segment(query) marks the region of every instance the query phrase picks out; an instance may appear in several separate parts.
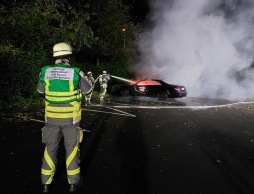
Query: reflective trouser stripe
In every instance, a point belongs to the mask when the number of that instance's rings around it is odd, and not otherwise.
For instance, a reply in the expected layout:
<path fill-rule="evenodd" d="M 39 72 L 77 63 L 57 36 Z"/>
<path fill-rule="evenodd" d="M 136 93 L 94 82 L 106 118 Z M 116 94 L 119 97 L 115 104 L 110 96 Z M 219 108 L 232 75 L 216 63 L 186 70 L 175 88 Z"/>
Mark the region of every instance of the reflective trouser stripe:
<path fill-rule="evenodd" d="M 106 87 L 107 89 L 107 84 L 101 84 L 100 93 L 101 91 L 100 95 L 102 99 L 105 95 L 107 90 Z"/>
<path fill-rule="evenodd" d="M 50 184 L 52 182 L 55 171 L 55 165 L 53 161 L 49 155 L 48 152 L 47 147 L 45 147 L 44 154 L 44 158 L 50 169 L 51 170 L 47 170 L 42 168 L 41 170 L 41 174 L 46 176 L 50 176 L 49 177 L 46 183 L 44 184 Z"/>
<path fill-rule="evenodd" d="M 84 97 L 87 99 L 91 99 L 92 93 L 91 93 L 87 95 Z"/>
<path fill-rule="evenodd" d="M 75 175 L 79 173 L 80 173 L 80 168 L 78 168 L 74 170 L 67 170 L 67 175 L 70 176 Z"/>
<path fill-rule="evenodd" d="M 100 99 L 102 102 L 106 94 L 106 89 L 102 89 L 104 90 L 100 93 Z"/>
<path fill-rule="evenodd" d="M 71 153 L 68 157 L 66 161 L 66 164 L 67 168 L 68 168 L 71 162 L 76 155 L 78 150 L 78 145 L 76 145 Z"/>
<path fill-rule="evenodd" d="M 54 170 L 48 170 L 42 169 L 41 172 L 42 174 L 48 176 L 54 174 Z"/>
<path fill-rule="evenodd" d="M 80 128 L 79 127 L 80 133 L 80 140 L 79 138 L 80 142 L 78 143 L 81 143 L 83 139 L 83 130 Z"/>
<path fill-rule="evenodd" d="M 80 167 L 76 168 L 78 169 L 68 170 L 68 169 L 71 163 L 76 156 L 78 151 L 79 151 L 79 147 L 78 149 L 79 144 L 77 144 L 74 148 L 70 155 L 68 157 L 66 161 L 67 175 L 70 176 L 76 175 L 80 173 Z M 68 176 L 68 183 L 71 184 L 70 178 Z"/>

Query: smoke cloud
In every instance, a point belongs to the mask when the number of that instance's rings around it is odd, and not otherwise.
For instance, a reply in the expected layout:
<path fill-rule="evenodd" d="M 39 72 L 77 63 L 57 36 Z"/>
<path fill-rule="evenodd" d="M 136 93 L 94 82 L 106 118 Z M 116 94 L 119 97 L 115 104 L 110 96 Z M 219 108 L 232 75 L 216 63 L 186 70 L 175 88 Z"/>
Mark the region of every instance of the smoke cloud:
<path fill-rule="evenodd" d="M 150 6 L 151 12 L 148 18 L 149 23 L 140 37 L 139 46 L 140 53 L 138 62 L 135 66 L 135 70 L 140 78 L 153 78 L 162 79 L 169 83 L 187 86 L 188 96 L 196 96 L 222 98 L 234 100 L 244 99 L 254 95 L 254 81 L 251 79 L 254 75 L 249 68 L 253 61 L 254 49 L 254 1 L 250 0 L 158 0 L 150 2 Z"/>

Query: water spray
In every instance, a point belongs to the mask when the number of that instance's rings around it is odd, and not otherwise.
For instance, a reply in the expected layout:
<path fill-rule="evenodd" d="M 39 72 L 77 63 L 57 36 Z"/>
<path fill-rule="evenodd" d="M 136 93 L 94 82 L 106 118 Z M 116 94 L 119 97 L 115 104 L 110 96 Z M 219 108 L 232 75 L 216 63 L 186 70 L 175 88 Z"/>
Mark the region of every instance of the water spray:
<path fill-rule="evenodd" d="M 111 75 L 111 77 L 112 77 L 119 80 L 130 83 L 134 82 L 133 81 L 128 79 L 116 76 Z"/>

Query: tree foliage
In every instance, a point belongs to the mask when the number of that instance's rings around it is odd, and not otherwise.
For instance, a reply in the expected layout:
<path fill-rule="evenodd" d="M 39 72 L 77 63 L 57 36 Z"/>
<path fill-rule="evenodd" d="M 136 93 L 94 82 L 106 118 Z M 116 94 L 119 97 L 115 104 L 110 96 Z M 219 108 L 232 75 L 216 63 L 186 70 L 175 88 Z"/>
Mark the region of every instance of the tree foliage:
<path fill-rule="evenodd" d="M 135 39 L 140 27 L 130 22 L 128 12 L 128 6 L 123 5 L 122 1 L 116 0 L 52 0 L 14 1 L 3 1 L 0 5 L 0 29 L 1 33 L 0 46 L 0 58 L 3 76 L 0 82 L 1 88 L 1 100 L 16 101 L 23 98 L 27 99 L 37 97 L 36 87 L 38 74 L 41 67 L 49 63 L 53 63 L 52 52 L 52 48 L 55 43 L 62 42 L 68 42 L 73 46 L 76 60 L 75 65 L 82 67 L 85 62 L 89 61 L 90 66 L 86 66 L 87 72 L 89 68 L 98 73 L 103 68 L 107 65 L 108 69 L 112 70 L 121 74 L 130 67 L 130 59 L 135 51 Z M 115 61 L 122 61 L 122 64 L 116 64 Z M 123 49 L 124 39 L 127 47 Z M 126 27 L 125 35 L 121 30 Z M 99 61 L 98 66 L 92 65 Z"/>
<path fill-rule="evenodd" d="M 18 3 L 9 7 L 4 7 L 1 11 L 1 23 L 0 30 L 2 34 L 2 37 L 0 41 L 0 57 L 2 69 L 5 73 L 3 78 L 0 83 L 3 89 L 1 92 L 1 99 L 15 100 L 21 98 L 29 98 L 36 94 L 35 86 L 40 67 L 51 61 L 52 57 L 52 46 L 57 42 L 69 42 L 78 50 L 84 47 L 91 47 L 93 42 L 93 33 L 90 27 L 85 24 L 89 19 L 89 14 L 84 11 L 86 4 L 80 7 L 70 4 L 66 1 L 50 0 L 41 1 L 37 0 L 31 3 Z"/>
<path fill-rule="evenodd" d="M 102 63 L 109 59 L 111 61 L 120 56 L 127 56 L 123 51 L 124 50 L 128 53 L 135 51 L 135 45 L 137 34 L 139 33 L 141 26 L 132 22 L 129 14 L 130 8 L 122 3 L 122 1 L 116 0 L 91 0 L 90 3 L 89 12 L 91 16 L 91 21 L 90 19 L 89 24 L 93 30 L 95 38 L 97 36 L 97 40 L 91 49 L 84 50 L 85 53 L 89 53 L 91 57 L 97 61 L 97 66 L 99 66 L 99 63 L 102 59 Z M 121 30 L 123 29 L 127 30 L 124 32 Z"/>

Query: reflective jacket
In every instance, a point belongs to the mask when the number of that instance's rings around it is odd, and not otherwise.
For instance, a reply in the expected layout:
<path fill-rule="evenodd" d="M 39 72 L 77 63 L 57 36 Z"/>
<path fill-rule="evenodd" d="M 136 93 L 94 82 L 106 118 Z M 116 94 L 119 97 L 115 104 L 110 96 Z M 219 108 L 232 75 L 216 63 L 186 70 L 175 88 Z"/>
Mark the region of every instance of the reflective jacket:
<path fill-rule="evenodd" d="M 43 84 L 45 89 L 45 97 L 47 102 L 51 103 L 62 104 L 77 101 L 81 101 L 82 99 L 82 93 L 80 89 L 78 88 L 79 80 L 79 75 L 80 69 L 75 67 L 69 66 L 62 64 L 57 64 L 50 66 L 46 66 L 41 69 L 40 80 Z"/>
<path fill-rule="evenodd" d="M 82 91 L 85 93 L 89 92 L 91 90 L 91 86 L 87 80 L 81 75 L 83 75 L 79 68 L 64 64 L 53 64 L 55 65 L 47 66 L 43 67 L 39 76 L 38 91 L 45 94 L 45 117 L 46 121 L 55 122 L 59 122 L 54 119 L 67 119 L 67 120 L 71 119 L 72 123 L 75 124 L 81 120 L 81 109 Z M 80 89 L 80 84 L 82 89 Z M 82 83 L 79 82 L 82 81 Z M 43 85 L 43 87 L 40 86 Z"/>
<path fill-rule="evenodd" d="M 110 76 L 107 74 L 103 74 L 99 76 L 99 81 L 100 85 L 104 84 L 108 84 L 106 83 L 110 80 Z"/>

